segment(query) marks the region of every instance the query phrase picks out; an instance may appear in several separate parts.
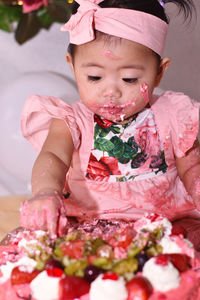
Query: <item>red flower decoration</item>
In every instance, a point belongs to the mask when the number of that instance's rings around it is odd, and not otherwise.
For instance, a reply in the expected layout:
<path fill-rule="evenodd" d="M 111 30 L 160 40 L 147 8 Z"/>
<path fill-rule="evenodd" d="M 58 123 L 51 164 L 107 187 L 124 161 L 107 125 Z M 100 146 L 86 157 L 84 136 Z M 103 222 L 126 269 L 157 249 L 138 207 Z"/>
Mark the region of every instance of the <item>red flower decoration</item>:
<path fill-rule="evenodd" d="M 99 116 L 95 114 L 94 116 L 94 120 L 100 127 L 105 128 L 106 128 L 110 127 L 113 123 L 111 121 L 104 119 Z"/>
<path fill-rule="evenodd" d="M 121 175 L 121 173 L 119 169 L 118 168 L 118 162 L 117 158 L 113 157 L 103 157 L 98 161 L 95 156 L 91 153 L 90 157 L 87 171 L 87 175 L 86 175 L 88 179 L 99 181 L 105 180 L 108 181 L 110 175 Z"/>
<path fill-rule="evenodd" d="M 23 0 L 23 13 L 28 13 L 32 11 L 37 10 L 43 5 L 47 6 L 48 4 L 47 0 Z"/>

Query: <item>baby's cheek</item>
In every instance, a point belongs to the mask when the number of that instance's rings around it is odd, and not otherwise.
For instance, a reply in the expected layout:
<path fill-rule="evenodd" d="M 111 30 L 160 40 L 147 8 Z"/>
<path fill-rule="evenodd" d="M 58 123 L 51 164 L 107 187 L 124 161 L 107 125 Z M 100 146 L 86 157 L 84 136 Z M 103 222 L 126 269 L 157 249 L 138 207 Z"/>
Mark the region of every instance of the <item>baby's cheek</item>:
<path fill-rule="evenodd" d="M 134 97 L 132 91 L 130 96 L 129 94 L 128 100 L 132 102 L 132 106 L 136 106 L 136 108 L 140 108 L 141 111 L 146 105 L 149 101 L 149 90 L 148 86 L 145 82 L 141 84 L 137 88 L 137 92 L 136 92 Z"/>

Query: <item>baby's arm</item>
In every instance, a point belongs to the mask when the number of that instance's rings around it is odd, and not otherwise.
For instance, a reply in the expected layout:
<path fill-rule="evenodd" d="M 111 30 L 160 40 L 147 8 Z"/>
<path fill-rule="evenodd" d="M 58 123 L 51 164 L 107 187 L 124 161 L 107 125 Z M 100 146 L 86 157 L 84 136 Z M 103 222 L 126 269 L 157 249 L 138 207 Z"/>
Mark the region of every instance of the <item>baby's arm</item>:
<path fill-rule="evenodd" d="M 178 171 L 179 176 L 184 184 L 185 187 L 187 191 L 192 197 L 196 205 L 197 209 L 199 209 L 200 211 L 200 145 L 198 141 L 199 140 L 196 140 L 192 148 L 186 152 L 186 154 L 184 157 L 176 159 L 176 164 Z"/>
<path fill-rule="evenodd" d="M 56 191 L 61 194 L 64 186 L 67 172 L 70 165 L 73 149 L 73 144 L 71 134 L 67 126 L 64 121 L 57 119 L 53 119 L 47 138 L 38 157 L 35 162 L 32 172 L 32 192 L 33 196 L 39 193 L 46 192 L 52 192 Z"/>
<path fill-rule="evenodd" d="M 21 222 L 22 226 L 31 229 L 41 229 L 50 231 L 50 233 L 56 234 L 59 218 L 61 213 L 64 213 L 64 209 L 61 197 L 66 178 L 66 174 L 70 165 L 73 149 L 73 144 L 71 134 L 67 126 L 64 121 L 57 119 L 53 119 L 49 131 L 47 138 L 38 157 L 35 162 L 32 172 L 32 190 L 33 198 L 30 199 L 23 203 L 21 210 Z"/>

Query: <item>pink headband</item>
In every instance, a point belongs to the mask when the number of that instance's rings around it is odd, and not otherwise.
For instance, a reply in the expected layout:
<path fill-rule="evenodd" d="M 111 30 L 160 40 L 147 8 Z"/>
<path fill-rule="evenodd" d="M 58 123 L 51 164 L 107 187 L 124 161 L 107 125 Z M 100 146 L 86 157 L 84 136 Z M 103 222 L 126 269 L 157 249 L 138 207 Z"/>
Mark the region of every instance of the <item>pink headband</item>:
<path fill-rule="evenodd" d="M 141 44 L 153 50 L 161 56 L 164 48 L 168 28 L 168 24 L 157 17 L 140 11 L 120 8 L 101 8 L 98 4 L 103 0 L 76 0 L 80 5 L 76 14 L 72 15 L 70 19 L 61 29 L 63 31 L 69 31 L 70 35 L 70 43 L 80 45 L 91 41 L 95 39 L 94 28 L 97 30 L 107 34 L 130 40 Z"/>

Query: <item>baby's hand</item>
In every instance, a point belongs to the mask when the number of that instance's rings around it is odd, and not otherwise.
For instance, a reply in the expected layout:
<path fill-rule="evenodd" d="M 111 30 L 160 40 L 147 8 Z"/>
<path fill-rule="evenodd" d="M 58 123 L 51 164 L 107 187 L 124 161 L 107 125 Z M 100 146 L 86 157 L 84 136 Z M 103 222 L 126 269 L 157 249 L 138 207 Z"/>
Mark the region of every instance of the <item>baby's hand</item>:
<path fill-rule="evenodd" d="M 67 219 L 65 210 L 63 202 L 60 196 L 56 191 L 51 193 L 40 193 L 32 198 L 23 202 L 21 206 L 20 213 L 20 218 L 21 226 L 27 229 L 34 230 L 41 230 L 48 231 L 52 235 L 62 235 L 67 224 Z"/>

